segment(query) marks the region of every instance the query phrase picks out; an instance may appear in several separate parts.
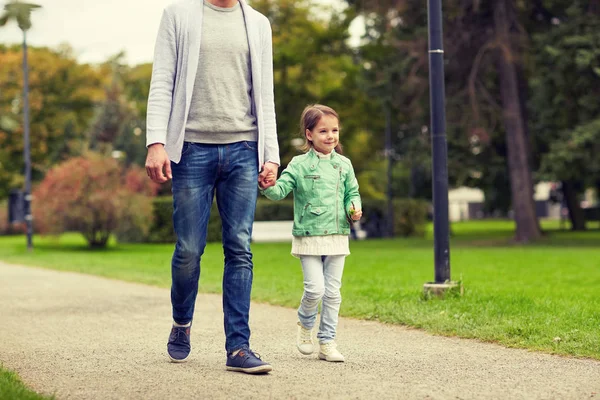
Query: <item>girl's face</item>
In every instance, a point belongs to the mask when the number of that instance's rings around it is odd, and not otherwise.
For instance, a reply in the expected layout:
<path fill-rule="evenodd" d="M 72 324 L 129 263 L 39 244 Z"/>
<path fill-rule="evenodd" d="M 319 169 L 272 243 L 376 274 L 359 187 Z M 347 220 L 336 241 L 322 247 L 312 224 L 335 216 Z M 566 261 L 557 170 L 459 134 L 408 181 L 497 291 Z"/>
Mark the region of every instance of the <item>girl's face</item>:
<path fill-rule="evenodd" d="M 321 153 L 328 154 L 339 144 L 339 127 L 337 118 L 331 115 L 323 115 L 315 127 L 311 130 L 306 129 L 305 133 L 308 140 L 311 141 L 314 148 Z"/>

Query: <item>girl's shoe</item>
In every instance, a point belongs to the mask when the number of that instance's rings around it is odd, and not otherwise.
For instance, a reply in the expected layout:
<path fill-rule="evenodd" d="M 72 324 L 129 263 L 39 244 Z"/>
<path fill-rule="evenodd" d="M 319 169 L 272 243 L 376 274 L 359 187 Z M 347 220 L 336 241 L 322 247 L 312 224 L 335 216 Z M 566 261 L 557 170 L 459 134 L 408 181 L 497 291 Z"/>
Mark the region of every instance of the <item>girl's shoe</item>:
<path fill-rule="evenodd" d="M 344 356 L 337 350 L 337 344 L 333 341 L 328 342 L 320 344 L 319 359 L 324 360 L 330 362 L 344 362 L 345 360 Z"/>
<path fill-rule="evenodd" d="M 314 345 L 312 335 L 312 329 L 308 329 L 303 326 L 300 322 L 298 322 L 297 345 L 298 350 L 304 355 L 308 355 L 313 354 L 314 350 Z"/>

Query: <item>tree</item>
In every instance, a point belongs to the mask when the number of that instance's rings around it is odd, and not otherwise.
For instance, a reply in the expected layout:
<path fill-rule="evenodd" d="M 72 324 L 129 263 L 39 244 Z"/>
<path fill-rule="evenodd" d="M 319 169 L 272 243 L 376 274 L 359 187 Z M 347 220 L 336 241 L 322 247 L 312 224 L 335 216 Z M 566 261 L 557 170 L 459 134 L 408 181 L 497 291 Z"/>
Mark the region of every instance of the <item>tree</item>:
<path fill-rule="evenodd" d="M 71 157 L 81 154 L 87 147 L 87 131 L 93 117 L 95 104 L 103 101 L 104 93 L 102 89 L 105 78 L 99 69 L 90 65 L 78 64 L 69 47 L 62 47 L 53 50 L 33 47 L 29 49 L 30 66 L 29 77 L 29 97 L 30 101 L 32 177 L 33 182 L 39 181 L 52 166 Z M 6 120 L 0 126 L 0 198 L 6 197 L 10 189 L 20 187 L 23 183 L 22 167 L 24 146 L 23 142 L 24 126 L 16 123 L 18 116 L 23 113 L 23 103 L 20 98 L 22 73 L 20 62 L 20 49 L 15 46 L 8 47 L 0 45 L 0 92 L 0 120 Z"/>
<path fill-rule="evenodd" d="M 522 37 L 517 30 L 518 22 L 514 1 L 486 2 L 471 0 L 459 0 L 444 3 L 445 28 L 446 79 L 449 161 L 449 178 L 451 183 L 482 187 L 488 195 L 510 191 L 494 188 L 496 183 L 507 184 L 506 180 L 500 179 L 508 170 L 512 187 L 512 205 L 517 226 L 516 239 L 521 242 L 535 239 L 540 233 L 535 213 L 526 121 L 525 102 L 526 81 L 524 71 Z M 427 51 L 424 31 L 427 26 L 426 9 L 421 2 L 414 0 L 356 0 L 348 2 L 356 5 L 367 20 L 367 45 L 360 48 L 362 56 L 373 59 L 366 51 L 376 43 L 382 43 L 378 58 L 389 57 L 383 64 L 395 70 L 398 75 L 393 91 L 400 100 L 414 100 L 394 110 L 397 116 L 409 109 L 406 119 L 414 124 L 416 120 L 423 126 L 427 126 L 428 106 L 425 102 L 427 82 Z M 385 69 L 380 62 L 375 68 L 376 73 Z M 506 155 L 510 160 L 507 168 L 502 166 Z"/>
<path fill-rule="evenodd" d="M 368 126 L 374 121 L 368 106 L 369 100 L 360 89 L 360 67 L 355 64 L 353 52 L 346 43 L 349 36 L 348 27 L 353 18 L 352 9 L 340 13 L 328 12 L 322 7 L 311 7 L 311 2 L 307 0 L 255 0 L 252 5 L 269 18 L 273 29 L 274 76 L 278 134 L 282 163 L 284 167 L 298 151 L 291 140 L 302 137 L 299 127 L 300 115 L 305 106 L 312 103 L 325 103 L 338 111 L 342 128 L 341 135 L 341 143 L 352 144 L 347 151 L 357 170 L 361 170 L 372 154 L 374 147 Z"/>
<path fill-rule="evenodd" d="M 530 145 L 526 129 L 526 117 L 523 112 L 520 88 L 518 64 L 522 57 L 523 51 L 515 40 L 519 28 L 514 0 L 495 0 L 493 8 L 493 14 L 496 45 L 496 53 L 498 64 L 499 87 L 502 103 L 504 127 L 506 132 L 506 136 L 508 163 L 512 193 L 512 206 L 514 211 L 516 226 L 516 241 L 525 242 L 536 239 L 542 234 L 538 223 L 533 195 L 534 184 L 532 178 L 530 154 Z"/>
<path fill-rule="evenodd" d="M 535 113 L 531 129 L 536 133 L 541 164 L 540 175 L 546 179 L 561 181 L 563 194 L 568 209 L 572 230 L 585 230 L 585 217 L 580 205 L 581 196 L 586 188 L 595 187 L 600 190 L 600 177 L 598 159 L 591 154 L 598 153 L 600 114 L 600 28 L 598 3 L 583 1 L 557 1 L 548 3 L 546 8 L 541 9 L 541 26 L 533 36 L 535 69 L 531 81 L 532 93 L 531 106 Z"/>

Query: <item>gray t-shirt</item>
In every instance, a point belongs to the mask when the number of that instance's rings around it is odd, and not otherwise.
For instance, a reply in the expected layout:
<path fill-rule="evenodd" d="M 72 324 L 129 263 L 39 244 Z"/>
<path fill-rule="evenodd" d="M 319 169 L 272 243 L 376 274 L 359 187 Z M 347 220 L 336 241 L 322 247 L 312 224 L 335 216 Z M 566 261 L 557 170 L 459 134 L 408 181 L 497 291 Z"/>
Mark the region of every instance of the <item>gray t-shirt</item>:
<path fill-rule="evenodd" d="M 202 38 L 200 48 L 200 57 L 185 132 L 185 140 L 193 142 L 219 144 L 239 142 L 244 140 L 257 141 L 256 119 L 252 107 L 252 89 L 249 47 L 243 13 L 239 3 L 230 8 L 218 7 L 204 0 L 204 13 L 202 25 Z"/>

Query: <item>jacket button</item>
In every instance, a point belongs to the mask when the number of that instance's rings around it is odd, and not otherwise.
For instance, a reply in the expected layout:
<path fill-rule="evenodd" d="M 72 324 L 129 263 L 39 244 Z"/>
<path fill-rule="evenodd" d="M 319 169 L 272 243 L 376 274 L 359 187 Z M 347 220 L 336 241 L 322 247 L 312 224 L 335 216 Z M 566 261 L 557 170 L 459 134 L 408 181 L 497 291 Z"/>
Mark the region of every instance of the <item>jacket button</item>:
<path fill-rule="evenodd" d="M 310 168 L 313 170 L 315 169 L 315 166 L 313 165 L 312 164 Z"/>
<path fill-rule="evenodd" d="M 323 232 L 326 234 L 329 232 L 326 230 Z"/>
<path fill-rule="evenodd" d="M 319 213 L 321 213 L 321 209 L 319 208 L 317 208 L 316 212 Z"/>
<path fill-rule="evenodd" d="M 310 235 L 310 232 L 308 231 L 304 232 L 307 234 L 305 235 Z"/>
<path fill-rule="evenodd" d="M 337 163 L 336 165 L 333 166 L 335 170 L 336 169 L 338 168 L 338 167 Z"/>

